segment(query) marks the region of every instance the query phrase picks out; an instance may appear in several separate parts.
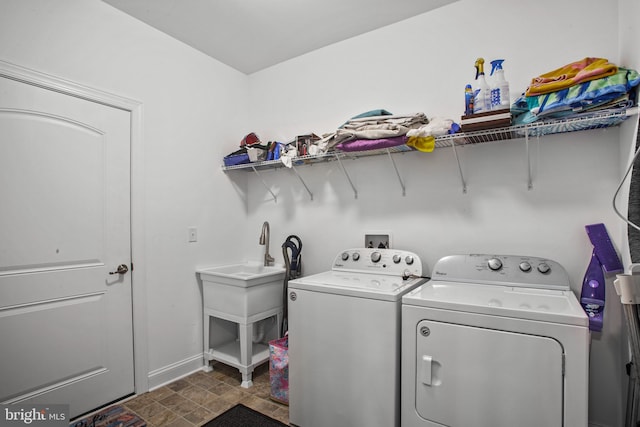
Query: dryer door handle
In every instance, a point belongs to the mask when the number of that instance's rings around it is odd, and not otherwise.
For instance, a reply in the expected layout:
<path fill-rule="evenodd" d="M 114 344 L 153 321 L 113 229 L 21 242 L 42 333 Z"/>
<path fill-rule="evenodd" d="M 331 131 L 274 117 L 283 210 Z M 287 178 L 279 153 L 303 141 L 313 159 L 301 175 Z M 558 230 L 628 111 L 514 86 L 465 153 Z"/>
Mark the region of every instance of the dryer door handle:
<path fill-rule="evenodd" d="M 432 357 L 427 355 L 423 355 L 421 362 L 421 372 L 420 377 L 423 384 L 430 386 L 432 385 L 432 361 L 433 361 Z"/>

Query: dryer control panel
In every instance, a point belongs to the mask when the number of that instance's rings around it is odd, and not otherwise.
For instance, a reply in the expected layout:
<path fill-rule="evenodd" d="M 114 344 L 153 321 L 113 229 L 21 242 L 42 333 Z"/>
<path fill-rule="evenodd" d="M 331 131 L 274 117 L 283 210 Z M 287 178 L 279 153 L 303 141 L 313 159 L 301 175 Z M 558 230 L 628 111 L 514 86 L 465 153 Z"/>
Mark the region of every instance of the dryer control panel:
<path fill-rule="evenodd" d="M 561 290 L 566 290 L 570 289 L 569 277 L 565 269 L 557 262 L 546 258 L 527 256 L 483 254 L 471 254 L 467 255 L 453 255 L 442 258 L 435 264 L 432 280 L 472 283 Z"/>
<path fill-rule="evenodd" d="M 405 277 L 422 277 L 424 272 L 421 260 L 417 254 L 407 251 L 391 249 L 373 248 L 355 248 L 345 250 L 339 253 L 335 258 L 333 263 L 332 270 L 381 274 Z"/>

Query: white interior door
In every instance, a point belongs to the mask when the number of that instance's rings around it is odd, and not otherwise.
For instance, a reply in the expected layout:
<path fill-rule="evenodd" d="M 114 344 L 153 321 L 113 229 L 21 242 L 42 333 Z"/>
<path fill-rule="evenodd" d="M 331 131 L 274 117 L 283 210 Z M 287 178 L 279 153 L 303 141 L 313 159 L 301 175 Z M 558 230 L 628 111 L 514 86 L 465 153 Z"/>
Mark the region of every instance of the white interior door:
<path fill-rule="evenodd" d="M 131 273 L 109 274 L 121 264 L 131 267 L 130 210 L 130 113 L 122 110 L 0 76 L 0 343 L 0 403 L 68 403 L 73 417 L 134 392 Z"/>

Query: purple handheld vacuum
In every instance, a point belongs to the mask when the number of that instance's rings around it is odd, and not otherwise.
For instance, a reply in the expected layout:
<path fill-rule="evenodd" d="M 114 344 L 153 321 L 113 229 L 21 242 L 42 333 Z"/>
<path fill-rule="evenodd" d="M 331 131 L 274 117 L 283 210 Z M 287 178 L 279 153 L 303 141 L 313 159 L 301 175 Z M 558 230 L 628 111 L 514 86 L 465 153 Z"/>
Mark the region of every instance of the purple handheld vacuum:
<path fill-rule="evenodd" d="M 592 256 L 583 280 L 580 302 L 589 317 L 589 330 L 598 332 L 602 330 L 603 322 L 605 299 L 605 281 L 604 272 L 611 273 L 618 273 L 623 271 L 623 267 L 604 225 L 600 223 L 585 226 L 587 234 L 593 246 Z"/>

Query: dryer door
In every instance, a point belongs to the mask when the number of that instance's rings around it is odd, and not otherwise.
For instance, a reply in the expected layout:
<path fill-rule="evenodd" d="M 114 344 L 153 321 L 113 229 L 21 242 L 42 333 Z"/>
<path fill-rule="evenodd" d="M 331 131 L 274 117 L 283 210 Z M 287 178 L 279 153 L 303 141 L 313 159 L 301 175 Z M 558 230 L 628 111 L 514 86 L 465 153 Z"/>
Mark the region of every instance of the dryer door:
<path fill-rule="evenodd" d="M 562 426 L 563 379 L 563 351 L 560 343 L 550 338 L 441 322 L 425 320 L 418 323 L 416 334 L 416 409 L 421 418 L 452 427 L 540 427 Z"/>

